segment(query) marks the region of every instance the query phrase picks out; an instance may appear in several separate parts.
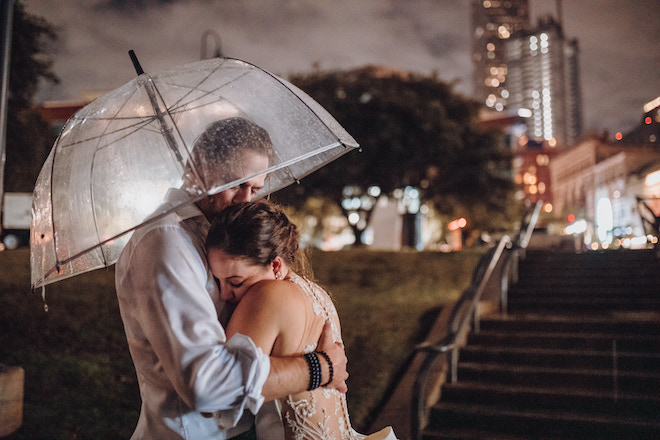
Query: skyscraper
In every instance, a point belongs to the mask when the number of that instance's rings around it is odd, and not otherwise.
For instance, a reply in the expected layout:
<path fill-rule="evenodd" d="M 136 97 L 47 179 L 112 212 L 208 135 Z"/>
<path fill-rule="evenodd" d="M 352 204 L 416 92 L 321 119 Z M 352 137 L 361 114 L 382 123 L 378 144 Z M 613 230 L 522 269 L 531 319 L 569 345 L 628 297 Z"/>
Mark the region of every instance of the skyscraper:
<path fill-rule="evenodd" d="M 471 5 L 472 11 L 472 31 L 471 42 L 472 52 L 474 97 L 489 108 L 500 111 L 505 109 L 510 92 L 507 85 L 508 68 L 505 56 L 505 42 L 515 33 L 525 30 L 529 27 L 529 11 L 528 0 L 473 0 Z"/>
<path fill-rule="evenodd" d="M 580 136 L 582 128 L 581 94 L 579 76 L 579 53 L 577 41 L 565 39 L 561 24 L 561 0 L 556 1 L 557 20 L 549 16 L 542 18 L 534 28 L 530 24 L 529 0 L 473 0 L 471 4 L 472 12 L 472 28 L 473 96 L 489 109 L 523 116 L 525 120 L 522 145 L 528 140 L 538 143 L 564 146 L 570 144 Z"/>
<path fill-rule="evenodd" d="M 576 140 L 582 130 L 581 101 L 578 62 L 578 48 L 576 40 L 565 40 L 560 23 L 548 16 L 541 19 L 534 29 L 519 32 L 505 43 L 505 57 L 508 71 L 507 86 L 509 97 L 506 108 L 526 118 L 526 137 L 537 142 L 546 142 L 551 146 L 560 145 L 565 146 Z"/>

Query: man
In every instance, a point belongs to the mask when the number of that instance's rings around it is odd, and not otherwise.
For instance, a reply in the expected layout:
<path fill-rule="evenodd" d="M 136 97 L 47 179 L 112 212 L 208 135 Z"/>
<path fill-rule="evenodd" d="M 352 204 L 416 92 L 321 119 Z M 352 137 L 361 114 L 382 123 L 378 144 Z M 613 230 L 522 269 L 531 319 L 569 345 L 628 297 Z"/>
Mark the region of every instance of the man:
<path fill-rule="evenodd" d="M 181 189 L 170 189 L 166 197 L 165 208 L 183 205 L 171 213 L 136 230 L 118 260 L 116 272 L 116 288 L 127 339 L 139 382 L 142 406 L 133 439 L 224 439 L 236 436 L 250 429 L 253 424 L 250 413 L 256 414 L 264 402 L 307 389 L 313 381 L 309 378 L 318 373 L 304 357 L 269 358 L 246 337 L 238 334 L 227 342 L 221 321 L 227 317 L 227 311 L 221 302 L 218 288 L 207 263 L 204 242 L 212 217 L 231 204 L 248 201 L 263 187 L 272 147 L 268 132 L 244 118 L 231 118 L 213 123 L 195 142 Z M 315 381 L 346 392 L 346 359 L 341 344 L 333 344 L 330 335 L 321 336 L 318 349 L 329 354 L 333 369 L 320 355 L 321 375 Z M 202 188 L 221 187 L 237 178 L 250 179 L 240 185 L 187 204 L 200 196 Z M 273 438 L 277 438 L 276 429 L 263 428 Z M 202 415 L 214 411 L 215 419 Z"/>

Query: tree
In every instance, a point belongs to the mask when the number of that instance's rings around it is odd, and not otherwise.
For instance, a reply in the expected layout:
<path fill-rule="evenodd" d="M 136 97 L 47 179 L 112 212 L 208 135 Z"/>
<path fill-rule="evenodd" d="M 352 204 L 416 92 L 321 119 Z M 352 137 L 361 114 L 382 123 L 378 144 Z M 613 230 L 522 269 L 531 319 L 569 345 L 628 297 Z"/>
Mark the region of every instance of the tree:
<path fill-rule="evenodd" d="M 346 186 L 364 191 L 376 185 L 386 195 L 407 187 L 421 190 L 422 202 L 431 203 L 440 214 L 469 216 L 477 228 L 492 228 L 497 220 L 501 220 L 512 195 L 513 186 L 510 169 L 511 156 L 503 144 L 501 132 L 481 130 L 478 117 L 481 105 L 454 92 L 453 85 L 441 81 L 435 74 L 427 76 L 369 66 L 351 71 L 319 72 L 294 76 L 290 80 L 315 99 L 331 113 L 363 147 L 361 152 L 351 152 L 303 179 L 300 185 L 295 185 L 276 194 L 275 199 L 299 207 L 307 197 L 326 197 L 341 205 Z M 360 230 L 355 230 L 358 241 Z"/>
<path fill-rule="evenodd" d="M 5 174 L 5 191 L 10 192 L 32 192 L 33 188 L 42 165 L 47 156 L 55 137 L 47 123 L 41 117 L 33 102 L 40 80 L 57 82 L 57 78 L 51 70 L 52 62 L 47 58 L 48 44 L 56 39 L 55 31 L 45 20 L 27 13 L 22 2 L 16 2 L 14 9 L 11 56 L 10 61 L 8 105 Z"/>

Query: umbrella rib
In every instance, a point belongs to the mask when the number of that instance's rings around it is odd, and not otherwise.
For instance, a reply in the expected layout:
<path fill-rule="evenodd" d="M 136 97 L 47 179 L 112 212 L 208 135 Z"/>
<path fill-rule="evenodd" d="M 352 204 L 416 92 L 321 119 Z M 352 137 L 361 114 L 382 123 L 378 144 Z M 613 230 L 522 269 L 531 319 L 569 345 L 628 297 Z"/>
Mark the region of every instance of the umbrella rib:
<path fill-rule="evenodd" d="M 160 97 L 161 101 L 165 104 L 165 109 L 172 123 L 173 128 L 177 133 L 187 153 L 190 154 L 188 147 L 185 143 L 173 116 L 173 109 L 183 108 L 200 99 L 209 96 L 214 92 L 248 74 L 243 72 L 239 77 L 235 78 L 216 87 L 211 91 L 206 91 L 203 95 L 183 104 L 182 103 L 185 98 L 191 95 L 193 90 L 199 90 L 198 87 L 202 84 L 215 72 L 221 67 L 219 66 L 211 72 L 210 72 L 193 87 L 190 87 L 189 91 L 174 104 L 170 107 L 168 107 L 160 92 L 152 80 L 151 84 Z M 204 182 L 195 166 L 190 167 L 200 182 Z M 201 105 L 193 108 L 200 108 L 204 106 Z M 163 81 L 163 84 L 168 84 L 167 82 Z M 176 154 L 180 154 L 177 149 Z M 205 187 L 204 192 L 208 191 Z"/>
<path fill-rule="evenodd" d="M 123 139 L 140 130 L 150 126 L 155 119 L 160 123 L 161 128 L 160 133 L 164 136 L 166 144 L 170 147 L 179 163 L 183 166 L 183 160 L 170 131 L 159 108 L 154 92 L 158 94 L 163 102 L 163 98 L 153 82 L 151 77 L 147 76 L 145 88 L 155 114 L 154 115 L 131 126 L 132 130 L 113 142 L 101 147 L 97 147 L 94 151 L 94 159 L 100 150 L 108 148 L 113 144 L 121 139 Z M 110 240 L 102 241 L 97 219 L 96 211 L 92 210 L 94 228 L 96 232 L 97 240 L 100 244 L 92 249 L 99 247 L 104 266 L 107 267 L 109 264 L 102 244 L 106 243 Z M 94 180 L 90 178 L 90 196 L 92 200 L 92 206 L 95 206 L 94 199 L 94 189 L 93 191 Z M 127 99 L 115 113 L 115 117 L 126 105 L 128 101 Z M 90 176 L 92 175 L 96 160 L 92 160 L 90 171 Z M 131 95 L 136 93 L 135 89 Z M 159 132 L 154 129 L 153 132 Z M 154 90 L 150 90 L 152 86 Z M 97 140 L 100 140 L 100 135 Z M 118 129 L 115 133 L 119 132 Z M 171 117 L 168 112 L 168 116 Z"/>
<path fill-rule="evenodd" d="M 160 124 L 162 133 L 168 145 L 171 149 L 182 166 L 184 166 L 183 162 L 183 158 L 172 133 L 173 130 L 167 122 L 163 113 L 158 104 L 155 94 L 158 94 L 162 102 L 165 104 L 163 97 L 150 76 L 147 77 L 145 88 L 155 114 L 156 118 Z M 165 107 L 165 112 L 171 121 L 172 117 L 166 104 Z M 172 125 L 176 128 L 176 126 L 172 121 Z"/>
<path fill-rule="evenodd" d="M 246 73 L 242 74 L 238 77 L 231 80 L 223 83 L 219 85 L 210 91 L 206 91 L 203 95 L 188 102 L 184 104 L 181 103 L 195 90 L 200 91 L 198 87 L 204 83 L 225 64 L 223 62 L 205 76 L 193 86 L 189 87 L 189 91 L 184 95 L 180 98 L 170 107 L 168 107 L 168 110 L 184 107 L 200 99 L 210 95 L 222 88 L 244 76 L 248 74 Z M 163 81 L 163 84 L 175 85 L 178 86 L 178 84 L 170 83 Z M 194 108 L 200 108 L 199 106 Z"/>
<path fill-rule="evenodd" d="M 154 116 L 149 118 L 140 118 L 136 123 L 114 131 L 115 134 L 123 131 L 130 130 L 129 132 L 104 146 L 98 148 L 101 149 L 106 148 L 138 131 L 143 130 L 155 120 Z M 104 133 L 94 136 L 69 143 L 60 145 L 61 148 L 69 148 L 87 142 L 100 139 L 108 134 L 104 132 Z M 99 120 L 109 120 L 115 118 L 99 118 Z M 153 132 L 157 132 L 157 130 L 152 130 Z M 127 120 L 131 118 L 123 118 Z"/>
<path fill-rule="evenodd" d="M 205 106 L 213 105 L 215 103 L 203 103 L 187 109 L 186 107 L 206 97 L 211 96 L 219 97 L 222 95 L 217 95 L 216 92 L 221 89 L 247 75 L 247 73 L 243 73 L 239 76 L 229 81 L 223 83 L 208 91 L 206 91 L 201 95 L 189 101 L 184 102 L 184 99 L 191 95 L 193 90 L 201 91 L 197 87 L 205 82 L 215 71 L 219 70 L 219 67 L 212 72 L 208 74 L 205 78 L 201 80 L 193 87 L 171 107 L 168 107 L 168 112 L 176 114 L 180 114 L 179 109 L 185 108 L 187 111 L 201 108 Z M 165 81 L 164 84 L 168 84 Z"/>
<path fill-rule="evenodd" d="M 158 220 L 179 209 L 184 206 L 195 203 L 206 196 L 205 195 L 192 199 L 180 205 L 178 205 L 151 217 L 139 224 L 111 237 L 104 240 L 69 257 L 62 260 L 57 259 L 56 266 L 48 270 L 41 279 L 41 281 L 45 281 L 49 275 L 56 271 L 60 273 L 60 267 L 69 263 L 97 248 L 104 246 L 108 243 L 136 230 L 144 225 Z"/>
<path fill-rule="evenodd" d="M 54 168 L 55 158 L 57 154 L 57 149 L 54 149 L 52 158 L 50 166 L 51 167 L 50 174 L 50 192 L 49 196 L 50 200 L 51 216 L 52 237 L 53 243 L 53 250 L 55 255 L 56 267 L 59 273 L 60 268 L 60 264 L 59 259 L 57 255 L 57 236 L 55 226 L 54 206 L 53 191 L 53 172 Z M 61 136 L 61 131 L 56 142 Z"/>
<path fill-rule="evenodd" d="M 90 166 L 90 178 L 89 180 L 90 184 L 89 193 L 92 206 L 95 206 L 94 198 L 94 179 L 91 178 L 96 162 L 96 156 L 101 149 L 106 149 L 115 142 L 112 142 L 107 145 L 99 146 L 98 142 L 100 142 L 101 136 L 95 139 L 97 142 L 97 148 L 94 150 L 92 162 Z M 151 118 L 143 120 L 141 124 L 136 124 L 131 127 L 134 129 L 120 138 L 121 139 L 125 138 L 136 131 L 141 128 L 148 127 L 154 119 L 152 116 Z M 97 241 L 101 242 L 101 237 L 97 219 L 96 211 L 93 208 L 91 214 L 92 215 L 94 228 L 96 233 Z M 103 247 L 99 247 L 104 267 L 108 267 L 108 260 L 104 251 Z M 114 114 L 115 116 L 124 109 L 128 102 L 128 98 L 117 110 Z M 106 125 L 103 133 L 105 136 L 108 125 Z M 132 96 L 136 94 L 135 90 L 131 95 Z M 113 133 L 119 133 L 118 129 Z M 114 118 L 110 118 L 109 120 L 114 120 Z"/>
<path fill-rule="evenodd" d="M 276 76 L 269 72 L 251 63 L 242 60 L 234 59 L 235 60 L 249 65 L 270 77 L 278 84 L 283 87 L 299 100 L 301 104 L 309 110 L 321 123 L 332 136 L 336 138 L 337 142 L 326 148 L 324 151 L 333 148 L 339 144 L 348 150 L 348 147 L 334 132 L 325 122 L 303 99 Z M 293 174 L 290 169 L 286 169 L 288 173 L 294 181 L 298 182 L 300 178 L 305 177 L 303 176 L 299 177 Z M 312 156 L 308 156 L 304 158 L 311 157 Z M 281 166 L 276 169 L 282 168 Z M 232 59 L 231 57 L 226 59 Z"/>
<path fill-rule="evenodd" d="M 255 65 L 245 61 L 237 60 L 238 61 L 243 62 L 249 65 L 271 77 L 275 82 L 279 84 L 286 89 L 292 94 L 313 114 L 314 114 L 327 130 L 336 138 L 338 142 L 346 147 L 346 146 L 341 140 L 334 132 L 325 122 L 303 99 L 276 76 L 266 70 L 262 69 Z"/>

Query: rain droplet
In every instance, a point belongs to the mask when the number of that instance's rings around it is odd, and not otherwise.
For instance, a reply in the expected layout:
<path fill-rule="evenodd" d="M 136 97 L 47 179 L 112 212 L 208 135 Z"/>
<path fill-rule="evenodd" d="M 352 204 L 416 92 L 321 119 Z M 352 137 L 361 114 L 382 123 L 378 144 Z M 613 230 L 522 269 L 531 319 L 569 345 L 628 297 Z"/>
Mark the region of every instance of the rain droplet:
<path fill-rule="evenodd" d="M 46 301 L 46 297 L 45 286 L 42 285 L 42 294 L 41 292 L 42 299 L 44 306 L 44 311 L 47 312 L 49 311 L 48 305 Z"/>

